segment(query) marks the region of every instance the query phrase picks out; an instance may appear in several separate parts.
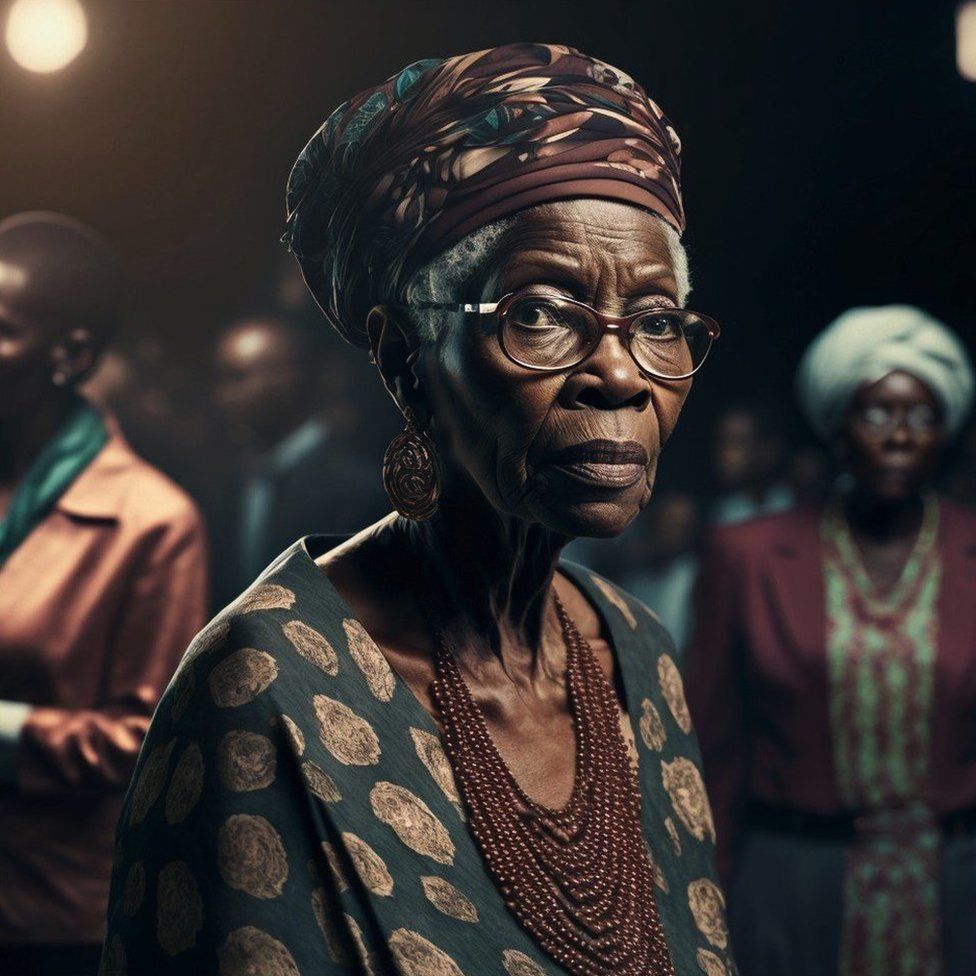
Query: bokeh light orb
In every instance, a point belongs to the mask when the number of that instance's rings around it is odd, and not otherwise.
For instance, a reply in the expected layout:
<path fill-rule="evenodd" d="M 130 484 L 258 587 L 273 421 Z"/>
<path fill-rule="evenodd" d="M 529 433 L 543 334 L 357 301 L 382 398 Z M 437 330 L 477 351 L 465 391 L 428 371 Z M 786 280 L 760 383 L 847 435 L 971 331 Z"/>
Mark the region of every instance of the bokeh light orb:
<path fill-rule="evenodd" d="M 10 10 L 6 26 L 6 44 L 13 59 L 25 69 L 35 72 L 46 73 L 59 70 L 75 59 L 85 46 L 88 34 L 86 16 L 79 0 L 15 0 Z"/>

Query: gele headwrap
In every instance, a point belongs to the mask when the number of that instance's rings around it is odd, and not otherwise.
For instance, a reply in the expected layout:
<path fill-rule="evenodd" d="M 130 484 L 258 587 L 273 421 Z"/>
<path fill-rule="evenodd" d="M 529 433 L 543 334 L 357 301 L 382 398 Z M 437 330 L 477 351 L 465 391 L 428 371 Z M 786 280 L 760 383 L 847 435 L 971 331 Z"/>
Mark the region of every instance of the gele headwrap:
<path fill-rule="evenodd" d="M 837 318 L 809 346 L 799 366 L 797 377 L 797 392 L 801 407 L 814 430 L 825 439 L 832 437 L 841 427 L 848 404 L 860 385 L 875 383 L 894 371 L 907 372 L 923 382 L 942 404 L 948 433 L 955 434 L 961 428 L 971 407 L 974 393 L 974 373 L 966 349 L 958 337 L 945 325 L 918 308 L 904 304 L 850 309 Z"/>
<path fill-rule="evenodd" d="M 287 190 L 288 227 L 284 239 L 301 262 L 304 278 L 330 321 L 348 341 L 365 346 L 365 315 L 374 302 L 396 300 L 396 291 L 425 261 L 479 227 L 533 205 L 562 199 L 594 197 L 626 202 L 650 210 L 680 232 L 685 228 L 679 181 L 680 140 L 659 107 L 623 72 L 573 49 L 557 45 L 518 43 L 445 59 L 420 60 L 337 108 L 304 148 L 290 174 Z"/>

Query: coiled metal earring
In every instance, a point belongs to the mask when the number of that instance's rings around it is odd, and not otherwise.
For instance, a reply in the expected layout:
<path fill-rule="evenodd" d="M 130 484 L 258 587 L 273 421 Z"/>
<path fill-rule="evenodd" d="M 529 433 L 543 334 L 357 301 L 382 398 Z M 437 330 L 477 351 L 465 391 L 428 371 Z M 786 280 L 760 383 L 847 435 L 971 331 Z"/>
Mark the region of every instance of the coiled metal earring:
<path fill-rule="evenodd" d="M 406 428 L 391 441 L 384 455 L 382 471 L 383 483 L 390 501 L 397 512 L 404 517 L 416 521 L 423 521 L 432 517 L 437 509 L 440 492 L 440 479 L 436 448 L 431 438 L 418 427 L 411 411 L 405 408 Z"/>

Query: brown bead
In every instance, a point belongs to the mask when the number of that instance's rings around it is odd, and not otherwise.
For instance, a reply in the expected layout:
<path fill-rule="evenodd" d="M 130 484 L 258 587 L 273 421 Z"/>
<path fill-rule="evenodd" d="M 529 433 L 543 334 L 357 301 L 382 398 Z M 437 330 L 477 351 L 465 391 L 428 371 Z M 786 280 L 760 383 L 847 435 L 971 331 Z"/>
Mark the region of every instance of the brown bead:
<path fill-rule="evenodd" d="M 445 750 L 469 813 L 469 823 L 487 866 L 510 911 L 549 956 L 575 976 L 673 976 L 674 970 L 655 901 L 652 863 L 642 836 L 638 777 L 622 735 L 618 703 L 589 646 L 556 597 L 555 601 L 567 649 L 567 687 L 577 746 L 576 780 L 566 808 L 554 811 L 531 799 L 519 786 L 494 744 L 480 709 L 473 700 L 440 629 L 431 621 L 436 638 L 434 695 L 444 729 Z"/>

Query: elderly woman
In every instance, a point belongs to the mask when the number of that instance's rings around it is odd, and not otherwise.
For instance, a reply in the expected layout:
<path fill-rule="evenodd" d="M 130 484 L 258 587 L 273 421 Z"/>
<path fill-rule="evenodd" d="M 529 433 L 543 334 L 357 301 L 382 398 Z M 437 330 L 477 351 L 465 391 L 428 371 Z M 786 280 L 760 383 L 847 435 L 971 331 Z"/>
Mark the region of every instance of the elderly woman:
<path fill-rule="evenodd" d="M 408 421 L 385 458 L 384 479 L 396 512 L 341 545 L 317 537 L 299 541 L 198 637 L 160 708 L 123 819 L 104 971 L 139 973 L 303 974 L 400 973 L 406 976 L 732 973 L 722 895 L 712 875 L 713 828 L 671 643 L 650 612 L 604 580 L 558 560 L 561 546 L 576 535 L 611 536 L 622 531 L 650 498 L 658 458 L 718 327 L 686 309 L 677 137 L 655 104 L 621 72 L 564 46 L 521 44 L 411 66 L 338 109 L 302 152 L 289 182 L 290 243 L 327 318 L 352 342 L 370 349 L 384 383 Z"/>
<path fill-rule="evenodd" d="M 748 973 L 844 974 L 848 976 L 971 976 L 976 970 L 976 869 L 976 515 L 934 496 L 930 483 L 948 439 L 960 428 L 973 395 L 973 374 L 962 345 L 947 328 L 913 307 L 855 309 L 839 317 L 810 347 L 800 367 L 798 386 L 802 407 L 847 473 L 826 507 L 796 511 L 717 531 L 704 563 L 688 673 L 689 695 L 702 742 L 706 780 L 715 809 L 722 872 L 729 883 L 730 915 L 739 963 Z"/>

